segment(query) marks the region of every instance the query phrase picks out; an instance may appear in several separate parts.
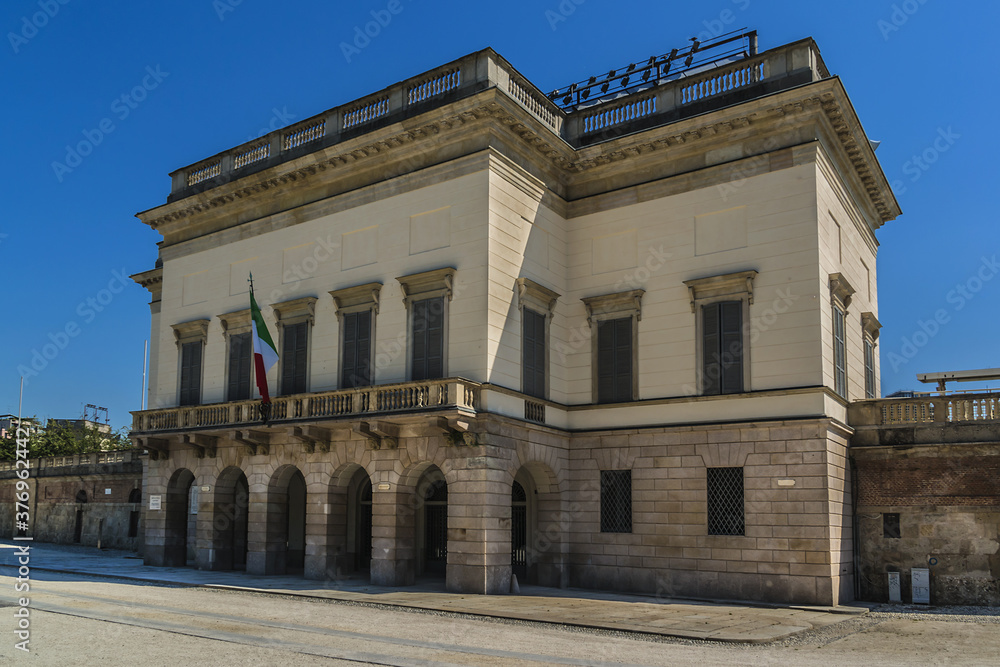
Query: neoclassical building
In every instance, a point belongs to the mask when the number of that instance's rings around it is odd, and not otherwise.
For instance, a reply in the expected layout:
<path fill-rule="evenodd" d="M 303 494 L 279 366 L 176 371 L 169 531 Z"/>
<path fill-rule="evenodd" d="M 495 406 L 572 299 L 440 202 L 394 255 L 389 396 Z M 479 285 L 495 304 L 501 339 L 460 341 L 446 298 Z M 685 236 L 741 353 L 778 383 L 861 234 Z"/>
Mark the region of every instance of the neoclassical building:
<path fill-rule="evenodd" d="M 168 201 L 137 216 L 162 235 L 156 267 L 133 277 L 152 293 L 149 409 L 134 413 L 133 440 L 149 453 L 145 477 L 146 563 L 331 579 L 369 576 L 375 584 L 407 585 L 422 577 L 440 577 L 451 591 L 506 594 L 512 581 L 688 596 L 832 604 L 853 598 L 854 571 L 846 410 L 849 400 L 878 396 L 876 230 L 901 213 L 840 78 L 830 75 L 811 38 L 759 53 L 752 35 L 744 53 L 684 69 L 683 53 L 659 57 L 546 95 L 489 48 L 173 172 Z M 282 358 L 268 374 L 274 409 L 267 425 L 259 419 L 251 368 L 248 273 L 253 272 L 256 296 Z"/>

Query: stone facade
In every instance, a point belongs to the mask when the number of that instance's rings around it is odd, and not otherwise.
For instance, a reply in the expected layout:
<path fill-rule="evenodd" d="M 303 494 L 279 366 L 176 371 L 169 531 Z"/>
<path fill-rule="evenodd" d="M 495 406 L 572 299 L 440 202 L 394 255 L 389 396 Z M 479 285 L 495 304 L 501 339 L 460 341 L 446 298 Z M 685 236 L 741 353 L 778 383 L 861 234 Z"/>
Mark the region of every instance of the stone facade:
<path fill-rule="evenodd" d="M 683 595 L 834 604 L 853 595 L 853 553 L 846 417 L 848 401 L 866 393 L 865 335 L 877 337 L 874 231 L 900 212 L 839 79 L 830 77 L 812 40 L 803 40 L 688 79 L 654 81 L 627 96 L 578 110 L 558 108 L 491 49 L 474 54 L 176 172 L 168 202 L 138 216 L 163 235 L 157 267 L 134 277 L 153 294 L 149 410 L 134 413 L 133 439 L 149 453 L 145 493 L 161 507 L 147 513 L 147 562 L 268 574 L 302 570 L 308 577 L 370 576 L 374 583 L 400 585 L 439 575 L 454 592 L 505 593 L 513 574 L 532 582 Z M 281 363 L 268 374 L 275 414 L 266 426 L 258 421 L 253 400 L 231 400 L 230 339 L 248 329 L 246 275 L 252 270 L 264 317 L 281 350 L 283 327 L 306 323 L 305 392 L 284 391 Z M 414 303 L 437 298 L 443 340 L 439 373 L 428 379 L 414 371 Z M 343 379 L 346 316 L 369 312 L 372 386 L 353 387 Z M 196 405 L 178 404 L 195 371 L 181 367 L 181 346 L 201 351 Z M 709 317 L 724 308 L 731 323 L 723 353 Z M 834 325 L 834 305 L 847 315 L 845 332 Z M 714 384 L 725 362 L 728 385 Z M 603 348 L 613 329 L 615 357 Z"/>
<path fill-rule="evenodd" d="M 143 467 L 138 452 L 109 452 L 44 458 L 31 461 L 28 480 L 31 522 L 27 534 L 39 541 L 141 551 L 143 541 L 142 503 Z M 0 532 L 7 535 L 17 534 L 14 521 L 16 484 L 18 480 L 14 462 L 0 463 Z"/>

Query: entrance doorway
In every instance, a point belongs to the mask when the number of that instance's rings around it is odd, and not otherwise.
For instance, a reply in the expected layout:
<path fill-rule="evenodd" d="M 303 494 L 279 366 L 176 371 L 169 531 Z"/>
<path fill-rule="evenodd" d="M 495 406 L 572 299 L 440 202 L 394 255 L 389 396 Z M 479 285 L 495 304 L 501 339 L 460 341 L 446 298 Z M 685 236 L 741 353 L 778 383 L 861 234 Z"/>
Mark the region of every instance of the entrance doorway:
<path fill-rule="evenodd" d="M 296 470 L 289 481 L 287 489 L 287 505 L 286 524 L 287 528 L 286 551 L 286 566 L 288 573 L 302 573 L 304 569 L 306 516 L 306 485 L 302 473 Z"/>
<path fill-rule="evenodd" d="M 357 491 L 355 523 L 355 566 L 358 571 L 369 571 L 371 566 L 372 548 L 372 526 L 373 522 L 372 503 L 372 487 L 370 479 L 365 473 Z"/>
<path fill-rule="evenodd" d="M 447 565 L 448 519 L 448 487 L 443 475 L 436 467 L 425 474 L 417 488 L 418 498 L 423 499 L 418 525 L 418 574 L 445 575 Z"/>
<path fill-rule="evenodd" d="M 512 574 L 516 576 L 521 583 L 527 583 L 528 570 L 527 565 L 527 540 L 528 528 L 527 495 L 525 489 L 517 480 L 512 483 L 511 506 L 511 560 Z"/>

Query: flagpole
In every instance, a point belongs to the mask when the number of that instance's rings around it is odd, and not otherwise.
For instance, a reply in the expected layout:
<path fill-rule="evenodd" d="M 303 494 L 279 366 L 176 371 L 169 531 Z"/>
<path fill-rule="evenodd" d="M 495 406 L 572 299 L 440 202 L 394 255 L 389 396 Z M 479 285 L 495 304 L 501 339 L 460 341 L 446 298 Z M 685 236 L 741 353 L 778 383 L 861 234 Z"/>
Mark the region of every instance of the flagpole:
<path fill-rule="evenodd" d="M 250 345 L 251 347 L 249 358 L 250 368 L 249 393 L 249 397 L 252 401 L 255 384 L 255 365 L 253 341 L 253 336 L 251 332 L 251 339 Z M 252 272 L 249 272 L 249 276 L 248 280 L 251 299 L 253 298 L 253 287 Z M 253 315 L 251 311 L 251 323 L 252 321 Z M 251 324 L 251 330 L 252 332 L 252 322 Z"/>
<path fill-rule="evenodd" d="M 20 378 L 19 403 L 18 408 L 18 418 L 17 420 L 18 424 L 18 428 L 22 428 L 21 420 L 21 416 L 23 397 L 23 390 L 24 378 L 23 374 Z"/>
<path fill-rule="evenodd" d="M 145 410 L 146 385 L 147 375 L 148 338 L 144 342 L 143 367 L 140 401 L 140 410 Z"/>

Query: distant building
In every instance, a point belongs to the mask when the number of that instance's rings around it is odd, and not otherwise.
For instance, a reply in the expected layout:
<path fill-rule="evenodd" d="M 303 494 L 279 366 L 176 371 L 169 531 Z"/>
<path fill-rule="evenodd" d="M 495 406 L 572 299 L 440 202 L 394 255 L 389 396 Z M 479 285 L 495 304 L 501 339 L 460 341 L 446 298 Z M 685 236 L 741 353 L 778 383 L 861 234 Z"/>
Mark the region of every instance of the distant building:
<path fill-rule="evenodd" d="M 63 427 L 81 429 L 92 429 L 105 434 L 109 434 L 112 430 L 110 424 L 97 422 L 84 419 L 49 419 L 47 425 L 50 426 L 54 424 Z"/>
<path fill-rule="evenodd" d="M 831 76 L 812 38 L 757 54 L 755 35 L 747 52 L 676 78 L 666 57 L 581 85 L 549 98 L 492 49 L 480 51 L 174 172 L 167 202 L 138 215 L 162 236 L 157 267 L 133 277 L 152 293 L 149 410 L 134 412 L 132 438 L 150 453 L 146 475 L 146 563 L 334 579 L 353 573 L 380 585 L 409 585 L 419 576 L 442 577 L 450 591 L 505 594 L 515 573 L 521 581 L 662 594 L 834 605 L 854 597 L 848 403 L 879 394 L 876 231 L 901 212 L 840 78 Z M 274 397 L 271 423 L 260 423 L 252 382 L 248 272 L 282 359 L 267 377 Z M 610 85 L 627 87 L 620 96 L 603 95 Z"/>
<path fill-rule="evenodd" d="M 6 439 L 16 437 L 16 431 L 19 423 L 23 425 L 23 428 L 28 432 L 29 436 L 43 431 L 44 429 L 39 420 L 32 417 L 22 417 L 20 423 L 16 415 L 8 414 L 4 415 L 0 415 L 0 438 Z"/>

